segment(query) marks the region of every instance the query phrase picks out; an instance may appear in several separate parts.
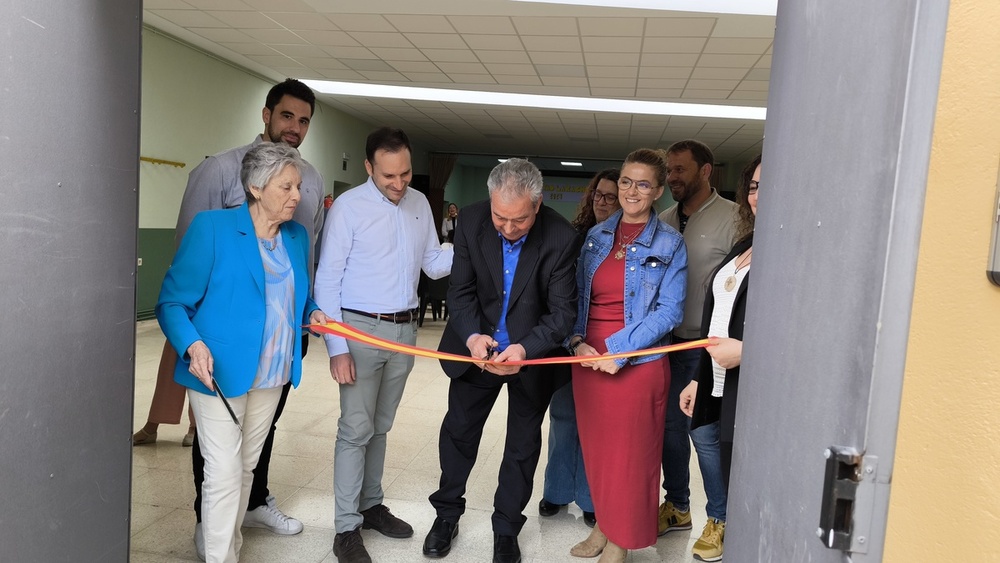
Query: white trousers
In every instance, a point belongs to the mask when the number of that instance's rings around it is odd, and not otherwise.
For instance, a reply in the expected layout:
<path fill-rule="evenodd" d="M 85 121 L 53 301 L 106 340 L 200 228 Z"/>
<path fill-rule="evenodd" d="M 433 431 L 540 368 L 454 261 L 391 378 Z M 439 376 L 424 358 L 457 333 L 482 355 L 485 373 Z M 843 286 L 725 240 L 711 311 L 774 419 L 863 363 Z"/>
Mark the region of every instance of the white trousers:
<path fill-rule="evenodd" d="M 206 563 L 237 563 L 242 542 L 241 526 L 244 519 L 253 477 L 252 472 L 256 466 L 280 398 L 282 387 L 272 389 L 252 390 L 241 396 L 229 398 L 230 405 L 243 426 L 242 433 L 232 420 L 220 397 L 188 390 L 189 401 L 194 413 L 198 431 L 198 438 L 205 465 L 202 492 L 202 523 L 205 541 Z"/>

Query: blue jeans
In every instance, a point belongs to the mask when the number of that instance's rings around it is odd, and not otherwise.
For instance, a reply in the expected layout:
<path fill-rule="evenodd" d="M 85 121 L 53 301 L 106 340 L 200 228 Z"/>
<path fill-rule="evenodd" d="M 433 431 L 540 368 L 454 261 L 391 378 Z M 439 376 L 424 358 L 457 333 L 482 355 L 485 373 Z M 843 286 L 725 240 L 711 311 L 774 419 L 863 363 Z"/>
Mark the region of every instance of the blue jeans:
<path fill-rule="evenodd" d="M 671 380 L 666 415 L 662 460 L 664 476 L 663 487 L 665 491 L 665 499 L 681 510 L 690 509 L 689 468 L 691 444 L 693 442 L 698 458 L 707 499 L 706 512 L 709 517 L 726 521 L 727 489 L 722 476 L 720 445 L 720 427 L 718 422 L 690 430 L 690 419 L 680 410 L 679 399 L 681 391 L 690 383 L 697 373 L 701 350 L 695 349 L 669 353 Z M 674 342 L 686 341 L 675 337 Z"/>
<path fill-rule="evenodd" d="M 548 461 L 545 470 L 543 497 L 547 502 L 563 505 L 575 502 L 583 512 L 595 512 L 584 468 L 584 462 L 577 429 L 572 383 L 560 387 L 553 395 L 549 408 L 550 422 L 548 445 Z"/>

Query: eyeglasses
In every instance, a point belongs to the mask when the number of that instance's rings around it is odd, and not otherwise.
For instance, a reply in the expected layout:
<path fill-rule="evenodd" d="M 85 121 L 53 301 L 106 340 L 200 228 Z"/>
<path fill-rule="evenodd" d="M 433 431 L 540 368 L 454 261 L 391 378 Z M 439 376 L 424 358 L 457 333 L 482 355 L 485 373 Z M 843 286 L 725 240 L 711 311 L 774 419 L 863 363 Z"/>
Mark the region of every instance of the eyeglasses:
<path fill-rule="evenodd" d="M 619 190 L 628 190 L 634 185 L 640 193 L 647 194 L 649 193 L 658 186 L 654 186 L 648 182 L 644 181 L 634 181 L 627 177 L 621 177 L 618 181 Z"/>
<path fill-rule="evenodd" d="M 593 200 L 595 203 L 602 201 L 610 205 L 612 205 L 616 203 L 618 199 L 617 195 L 610 193 L 604 193 L 597 191 L 594 192 Z"/>
<path fill-rule="evenodd" d="M 748 195 L 756 195 L 758 191 L 759 187 L 759 182 L 757 181 L 751 181 L 749 182 L 748 191 Z"/>

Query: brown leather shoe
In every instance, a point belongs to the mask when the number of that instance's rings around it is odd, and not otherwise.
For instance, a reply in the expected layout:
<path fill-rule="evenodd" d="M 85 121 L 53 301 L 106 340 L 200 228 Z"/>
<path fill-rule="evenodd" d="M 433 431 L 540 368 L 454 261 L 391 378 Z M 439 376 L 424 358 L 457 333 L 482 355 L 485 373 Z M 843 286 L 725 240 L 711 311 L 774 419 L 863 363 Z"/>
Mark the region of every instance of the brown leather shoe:
<path fill-rule="evenodd" d="M 372 560 L 363 543 L 359 528 L 352 531 L 336 534 L 333 546 L 333 552 L 337 558 L 339 563 L 372 563 Z"/>
<path fill-rule="evenodd" d="M 412 527 L 408 523 L 394 516 L 384 504 L 379 504 L 361 512 L 363 519 L 362 529 L 373 529 L 386 536 L 392 538 L 408 538 L 412 536 L 414 532 Z"/>

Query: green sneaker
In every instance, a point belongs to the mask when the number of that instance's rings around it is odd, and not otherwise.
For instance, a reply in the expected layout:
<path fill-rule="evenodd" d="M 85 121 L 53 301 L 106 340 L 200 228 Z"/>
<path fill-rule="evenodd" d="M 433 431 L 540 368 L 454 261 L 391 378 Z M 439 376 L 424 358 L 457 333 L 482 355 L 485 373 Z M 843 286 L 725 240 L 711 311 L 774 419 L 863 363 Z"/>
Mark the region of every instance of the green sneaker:
<path fill-rule="evenodd" d="M 690 511 L 682 511 L 676 508 L 672 503 L 668 501 L 660 505 L 658 515 L 658 536 L 662 536 L 670 531 L 685 530 L 690 530 L 692 527 L 692 521 Z"/>
<path fill-rule="evenodd" d="M 713 518 L 709 518 L 701 536 L 695 543 L 692 549 L 692 554 L 696 560 L 708 562 L 720 561 L 723 557 L 724 545 L 725 522 L 721 522 Z"/>

